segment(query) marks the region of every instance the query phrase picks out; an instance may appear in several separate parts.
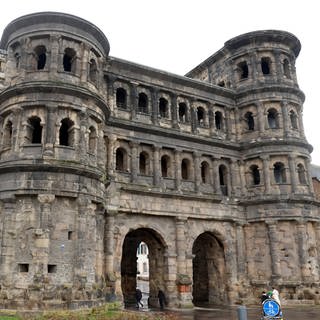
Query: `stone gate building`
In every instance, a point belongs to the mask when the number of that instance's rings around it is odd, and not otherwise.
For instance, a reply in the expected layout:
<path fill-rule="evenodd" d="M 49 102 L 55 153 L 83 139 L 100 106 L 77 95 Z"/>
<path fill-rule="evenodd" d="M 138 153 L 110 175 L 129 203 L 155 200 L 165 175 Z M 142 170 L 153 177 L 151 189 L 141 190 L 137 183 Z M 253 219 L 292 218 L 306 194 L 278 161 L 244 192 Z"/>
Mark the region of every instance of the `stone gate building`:
<path fill-rule="evenodd" d="M 283 299 L 304 299 L 319 301 L 320 230 L 319 203 L 315 198 L 310 171 L 310 154 L 312 148 L 305 139 L 302 118 L 304 95 L 297 83 L 295 62 L 300 50 L 300 41 L 289 32 L 270 30 L 253 32 L 236 37 L 226 42 L 223 48 L 183 76 L 172 74 L 109 56 L 109 43 L 102 31 L 89 22 L 75 16 L 59 13 L 45 12 L 23 16 L 10 23 L 4 30 L 0 45 L 0 302 L 1 308 L 20 308 L 76 307 L 116 300 L 131 304 L 136 286 L 136 248 L 143 241 L 149 247 L 150 303 L 155 305 L 158 288 L 164 289 L 171 307 L 185 307 L 207 303 L 221 305 L 240 303 L 255 303 L 262 290 L 275 282 Z"/>

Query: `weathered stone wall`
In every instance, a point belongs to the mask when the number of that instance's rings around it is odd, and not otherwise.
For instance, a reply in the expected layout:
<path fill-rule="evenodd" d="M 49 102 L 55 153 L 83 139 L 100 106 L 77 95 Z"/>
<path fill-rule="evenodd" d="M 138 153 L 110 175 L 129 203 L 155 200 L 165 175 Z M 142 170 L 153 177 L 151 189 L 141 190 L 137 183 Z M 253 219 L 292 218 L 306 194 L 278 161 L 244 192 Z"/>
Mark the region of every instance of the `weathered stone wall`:
<path fill-rule="evenodd" d="M 224 48 L 203 62 L 184 77 L 146 67 L 108 56 L 109 44 L 103 33 L 94 25 L 77 17 L 56 13 L 39 13 L 18 18 L 6 28 L 0 43 L 0 269 L 0 306 L 8 308 L 82 307 L 117 300 L 127 305 L 134 303 L 137 270 L 136 250 L 140 242 L 146 243 L 149 249 L 150 305 L 157 306 L 157 291 L 162 288 L 168 299 L 169 307 L 189 307 L 206 304 L 256 303 L 261 292 L 273 284 L 277 285 L 284 299 L 307 299 L 319 302 L 319 205 L 310 172 L 310 154 L 312 147 L 306 142 L 302 120 L 303 94 L 297 84 L 295 64 L 301 45 L 293 35 L 280 31 L 259 31 L 237 37 L 227 42 Z"/>

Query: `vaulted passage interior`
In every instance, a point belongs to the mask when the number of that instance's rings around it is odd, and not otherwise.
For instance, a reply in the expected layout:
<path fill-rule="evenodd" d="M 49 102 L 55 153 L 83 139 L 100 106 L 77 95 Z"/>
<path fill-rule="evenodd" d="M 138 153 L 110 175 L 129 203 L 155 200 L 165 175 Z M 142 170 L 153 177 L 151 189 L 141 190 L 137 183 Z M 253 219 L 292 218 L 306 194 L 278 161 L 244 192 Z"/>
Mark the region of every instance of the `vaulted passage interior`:
<path fill-rule="evenodd" d="M 211 233 L 205 232 L 199 236 L 194 243 L 193 248 L 193 302 L 195 306 L 211 305 L 224 305 L 228 303 L 226 291 L 226 271 L 224 250 L 223 245 L 219 239 Z"/>
<path fill-rule="evenodd" d="M 121 264 L 121 284 L 125 307 L 129 307 L 135 305 L 135 290 L 137 286 L 137 249 L 140 243 L 143 242 L 148 246 L 149 252 L 149 302 L 150 306 L 157 306 L 158 300 L 157 295 L 159 289 L 165 290 L 165 278 L 168 273 L 167 269 L 167 260 L 165 257 L 165 253 L 166 247 L 161 237 L 154 230 L 145 228 L 140 228 L 129 232 L 126 236 L 123 244 Z"/>

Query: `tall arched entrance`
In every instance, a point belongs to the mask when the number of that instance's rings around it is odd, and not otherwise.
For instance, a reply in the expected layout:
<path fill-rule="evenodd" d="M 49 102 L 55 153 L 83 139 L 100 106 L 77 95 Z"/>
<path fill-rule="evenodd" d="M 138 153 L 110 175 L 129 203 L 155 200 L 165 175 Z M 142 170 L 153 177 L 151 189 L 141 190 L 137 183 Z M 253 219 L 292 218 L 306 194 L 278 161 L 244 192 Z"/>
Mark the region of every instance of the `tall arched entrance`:
<path fill-rule="evenodd" d="M 145 243 L 148 248 L 149 276 L 149 297 L 148 301 L 150 306 L 157 306 L 158 302 L 157 296 L 159 288 L 165 289 L 165 283 L 164 279 L 167 272 L 167 262 L 165 258 L 165 245 L 163 240 L 158 233 L 151 229 L 145 228 L 140 228 L 129 232 L 126 236 L 123 243 L 121 265 L 121 284 L 125 307 L 129 307 L 135 305 L 135 291 L 137 287 L 137 249 L 141 243 Z"/>
<path fill-rule="evenodd" d="M 193 302 L 195 306 L 218 305 L 224 305 L 228 303 L 228 300 L 226 290 L 226 270 L 224 250 L 222 242 L 210 232 L 205 232 L 198 236 L 194 243 L 192 251 L 194 256 L 193 261 Z"/>

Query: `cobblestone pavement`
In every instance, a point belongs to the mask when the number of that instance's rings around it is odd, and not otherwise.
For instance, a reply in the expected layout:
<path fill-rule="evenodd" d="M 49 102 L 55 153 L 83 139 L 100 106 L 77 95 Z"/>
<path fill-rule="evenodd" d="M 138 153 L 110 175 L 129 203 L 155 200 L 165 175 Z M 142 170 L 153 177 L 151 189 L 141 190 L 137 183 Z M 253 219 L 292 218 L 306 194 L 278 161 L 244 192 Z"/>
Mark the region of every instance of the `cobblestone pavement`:
<path fill-rule="evenodd" d="M 235 308 L 225 309 L 203 309 L 197 308 L 193 310 L 185 311 L 175 311 L 180 320 L 239 320 L 238 311 L 236 307 Z M 284 320 L 320 320 L 320 306 L 300 306 L 296 307 L 284 307 L 282 308 Z M 261 320 L 261 309 L 257 308 L 251 308 L 247 307 L 247 320 Z"/>

